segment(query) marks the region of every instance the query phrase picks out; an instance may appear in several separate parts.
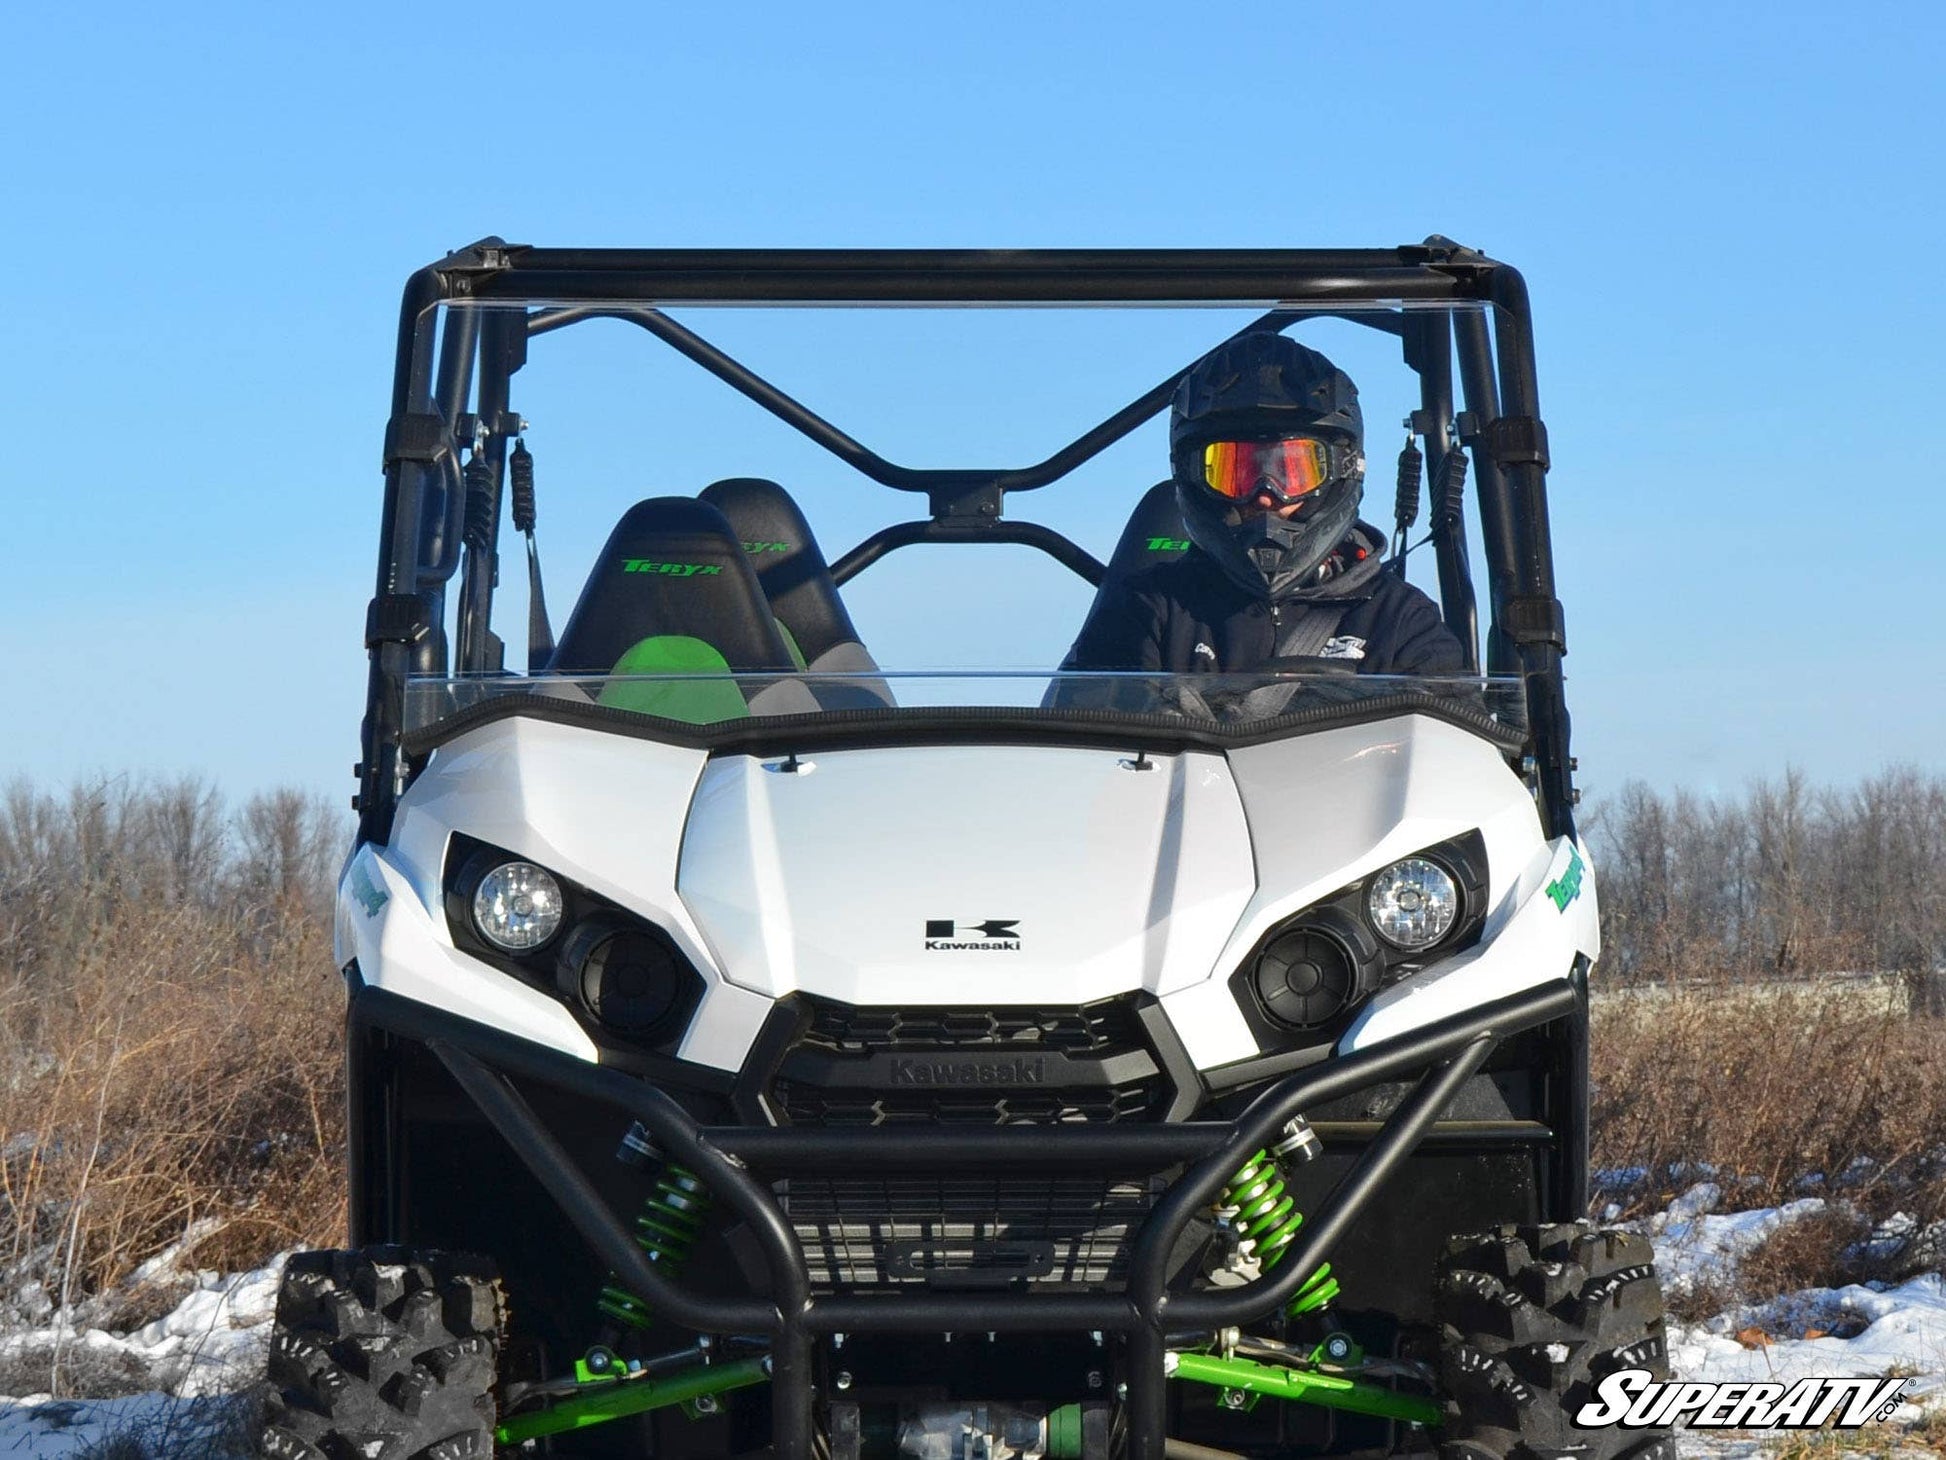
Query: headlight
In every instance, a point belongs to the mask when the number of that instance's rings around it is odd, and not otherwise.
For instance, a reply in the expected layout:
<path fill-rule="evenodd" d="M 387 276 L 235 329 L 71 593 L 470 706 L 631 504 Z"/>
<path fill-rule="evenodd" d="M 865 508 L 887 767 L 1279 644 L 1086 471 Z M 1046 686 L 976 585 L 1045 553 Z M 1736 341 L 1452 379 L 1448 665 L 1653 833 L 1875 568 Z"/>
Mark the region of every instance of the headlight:
<path fill-rule="evenodd" d="M 1309 1029 L 1322 1026 L 1342 1012 L 1360 992 L 1358 970 L 1345 945 L 1319 927 L 1297 927 L 1274 938 L 1258 957 L 1253 976 L 1256 992 L 1266 1013 L 1279 1023 L 1294 1029 Z"/>
<path fill-rule="evenodd" d="M 679 1041 L 704 994 L 704 978 L 666 930 L 599 895 L 565 875 L 525 859 L 517 853 L 456 832 L 448 845 L 443 885 L 444 912 L 455 948 L 533 986 L 563 998 L 609 1057 L 627 1062 L 636 1046 L 668 1047 Z"/>
<path fill-rule="evenodd" d="M 1433 860 L 1414 856 L 1395 863 L 1373 876 L 1366 897 L 1367 911 L 1374 929 L 1392 945 L 1407 951 L 1422 951 L 1441 941 L 1454 926 L 1460 911 L 1459 891 L 1451 874 Z"/>
<path fill-rule="evenodd" d="M 527 861 L 511 861 L 498 864 L 482 876 L 470 902 L 473 921 L 481 936 L 496 948 L 512 953 L 529 952 L 547 943 L 560 928 L 564 913 L 564 899 L 560 883 L 545 869 Z"/>
<path fill-rule="evenodd" d="M 618 918 L 597 915 L 580 922 L 561 950 L 559 967 L 563 992 L 578 999 L 601 1024 L 632 1038 L 649 1042 L 670 1031 L 676 1018 L 684 1012 L 693 976 L 686 962 L 664 940 L 644 928 Z"/>

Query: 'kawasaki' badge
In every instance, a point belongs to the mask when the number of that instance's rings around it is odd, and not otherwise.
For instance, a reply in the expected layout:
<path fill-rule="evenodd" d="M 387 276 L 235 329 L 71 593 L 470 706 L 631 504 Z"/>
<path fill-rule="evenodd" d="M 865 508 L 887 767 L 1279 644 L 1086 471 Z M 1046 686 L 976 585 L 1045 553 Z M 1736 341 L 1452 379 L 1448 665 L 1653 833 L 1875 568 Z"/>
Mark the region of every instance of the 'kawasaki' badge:
<path fill-rule="evenodd" d="M 1017 928 L 1020 919 L 989 919 L 975 923 L 965 923 L 952 920 L 926 919 L 924 948 L 928 951 L 1020 951 L 1021 943 Z"/>
<path fill-rule="evenodd" d="M 891 1062 L 892 1084 L 897 1085 L 984 1085 L 1027 1086 L 1044 1084 L 1046 1080 L 1045 1057 L 1020 1057 L 1006 1060 L 931 1060 L 898 1058 Z"/>

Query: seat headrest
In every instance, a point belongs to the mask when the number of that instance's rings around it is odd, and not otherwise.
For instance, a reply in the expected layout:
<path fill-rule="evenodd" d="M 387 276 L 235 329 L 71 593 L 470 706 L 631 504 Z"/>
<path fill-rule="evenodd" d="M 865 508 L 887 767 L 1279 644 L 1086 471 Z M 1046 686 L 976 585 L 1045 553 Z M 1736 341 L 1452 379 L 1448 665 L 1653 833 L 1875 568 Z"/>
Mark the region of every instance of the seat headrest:
<path fill-rule="evenodd" d="M 684 635 L 716 649 L 733 672 L 792 672 L 794 664 L 741 543 L 722 513 L 711 504 L 684 497 L 662 497 L 639 502 L 624 515 L 608 539 L 561 636 L 549 670 L 556 674 L 609 674 L 626 652 L 645 638 Z"/>
<path fill-rule="evenodd" d="M 1129 518 L 1108 562 L 1103 589 L 1111 582 L 1121 582 L 1154 566 L 1174 560 L 1187 551 L 1190 545 L 1177 502 L 1175 484 L 1165 480 L 1149 489 L 1140 500 Z"/>
<path fill-rule="evenodd" d="M 771 480 L 744 477 L 720 480 L 704 488 L 698 499 L 722 512 L 747 555 L 773 613 L 794 638 L 806 661 L 814 664 L 836 644 L 857 642 L 858 634 L 840 598 L 829 567 L 802 512 L 781 485 Z"/>

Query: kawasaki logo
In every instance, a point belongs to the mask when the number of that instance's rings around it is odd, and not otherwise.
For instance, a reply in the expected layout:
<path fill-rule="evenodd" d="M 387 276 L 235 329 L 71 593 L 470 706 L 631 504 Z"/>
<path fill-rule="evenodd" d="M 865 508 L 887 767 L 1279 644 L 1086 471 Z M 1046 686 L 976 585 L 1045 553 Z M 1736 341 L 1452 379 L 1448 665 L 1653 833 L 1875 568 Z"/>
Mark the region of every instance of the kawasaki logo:
<path fill-rule="evenodd" d="M 1020 951 L 1021 943 L 1017 928 L 1020 919 L 988 919 L 981 922 L 962 925 L 952 920 L 926 919 L 924 948 L 928 951 Z M 982 935 L 977 940 L 970 937 L 975 933 Z"/>
<path fill-rule="evenodd" d="M 1570 863 L 1559 878 L 1547 884 L 1544 890 L 1546 895 L 1553 901 L 1558 911 L 1564 911 L 1582 892 L 1585 864 L 1577 848 L 1572 853 Z"/>
<path fill-rule="evenodd" d="M 625 559 L 623 566 L 624 573 L 644 573 L 677 576 L 708 576 L 721 574 L 721 566 L 692 563 L 676 563 L 642 559 Z"/>
<path fill-rule="evenodd" d="M 1164 536 L 1158 536 L 1147 539 L 1147 550 L 1152 552 L 1187 551 L 1191 545 L 1187 539 L 1176 539 Z"/>
<path fill-rule="evenodd" d="M 1045 1059 L 1041 1057 L 1021 1057 L 1007 1060 L 926 1060 L 898 1058 L 890 1062 L 891 1084 L 899 1086 L 924 1085 L 992 1085 L 1025 1086 L 1045 1084 Z"/>

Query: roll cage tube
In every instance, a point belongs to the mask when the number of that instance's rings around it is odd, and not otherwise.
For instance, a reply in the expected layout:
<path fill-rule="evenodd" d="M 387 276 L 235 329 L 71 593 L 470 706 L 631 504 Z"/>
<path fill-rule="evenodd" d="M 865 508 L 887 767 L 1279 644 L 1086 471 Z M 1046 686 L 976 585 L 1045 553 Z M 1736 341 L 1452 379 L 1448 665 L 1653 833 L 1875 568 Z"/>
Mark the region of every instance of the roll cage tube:
<path fill-rule="evenodd" d="M 1269 311 L 1249 328 L 1284 328 L 1301 318 L 1335 314 L 1397 334 L 1421 383 L 1421 419 L 1433 484 L 1455 440 L 1471 448 L 1489 584 L 1488 669 L 1520 671 L 1527 688 L 1537 799 L 1549 835 L 1572 834 L 1574 790 L 1560 661 L 1565 648 L 1546 513 L 1547 446 L 1537 401 L 1530 307 L 1524 282 L 1513 268 L 1436 236 L 1419 245 L 1367 250 L 562 250 L 481 241 L 411 275 L 404 292 L 384 457 L 385 489 L 378 573 L 365 631 L 371 666 L 360 766 L 360 840 L 386 840 L 397 799 L 415 768 L 400 748 L 406 676 L 446 671 L 445 584 L 460 569 L 459 669 L 500 667 L 489 615 L 506 445 L 521 424 L 509 407 L 511 377 L 525 363 L 527 339 L 591 317 L 619 317 L 643 327 L 876 482 L 929 496 L 931 518 L 886 528 L 839 557 L 833 573 L 841 582 L 893 548 L 915 542 L 1019 542 L 1041 549 L 1094 583 L 1103 569 L 1090 554 L 1044 526 L 1001 521 L 1003 495 L 1056 481 L 1164 408 L 1181 374 L 1169 377 L 1039 464 L 1000 471 L 922 470 L 889 463 L 663 313 L 663 306 L 726 304 L 1086 305 L 1259 303 Z M 1446 619 L 1474 659 L 1478 639 L 1463 526 L 1437 520 L 1433 537 Z M 1490 305 L 1494 340 L 1479 313 L 1413 315 L 1410 303 Z M 522 312 L 440 310 L 441 303 L 534 305 Z M 1454 353 L 1467 409 L 1456 421 L 1452 410 Z M 472 452 L 470 485 L 458 469 L 461 449 Z M 477 411 L 463 412 L 470 376 Z M 1352 315 L 1355 305 L 1390 312 Z"/>

